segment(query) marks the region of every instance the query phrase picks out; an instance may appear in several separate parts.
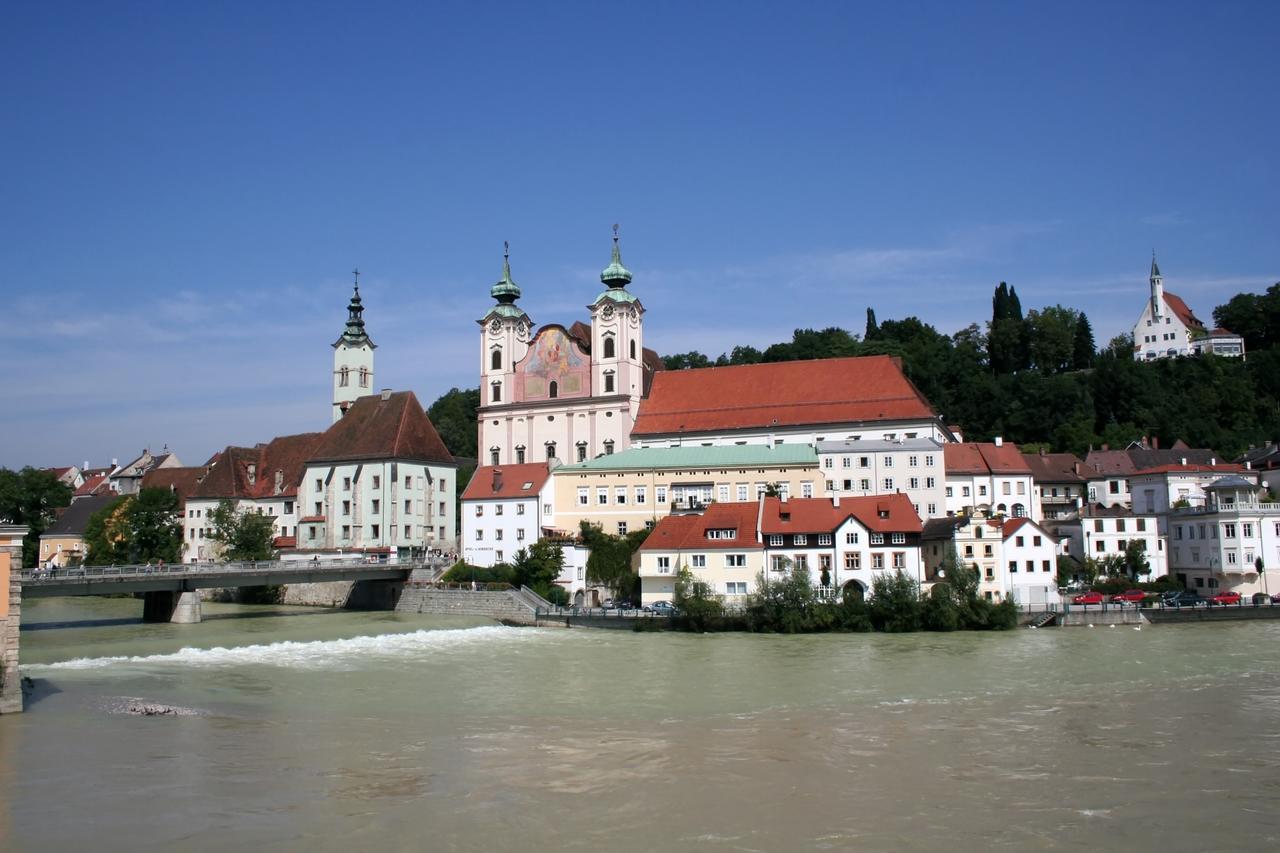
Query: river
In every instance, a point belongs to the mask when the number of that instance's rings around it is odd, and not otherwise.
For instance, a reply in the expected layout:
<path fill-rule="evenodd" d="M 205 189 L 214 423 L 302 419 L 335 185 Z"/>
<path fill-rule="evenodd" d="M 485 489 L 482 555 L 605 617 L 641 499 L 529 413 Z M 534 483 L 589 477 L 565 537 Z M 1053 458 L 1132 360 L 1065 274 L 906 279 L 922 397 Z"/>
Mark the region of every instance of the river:
<path fill-rule="evenodd" d="M 309 851 L 704 850 L 713 851 L 1272 850 L 1280 843 L 1280 622 L 1018 631 L 998 634 L 769 636 L 507 628 L 480 620 L 205 603 L 205 622 L 186 626 L 141 624 L 139 602 L 116 599 L 47 599 L 27 603 L 22 637 L 24 673 L 36 682 L 25 714 L 0 718 L 0 850 L 305 850 Z M 137 700 L 182 706 L 193 715 L 141 717 L 118 712 Z"/>

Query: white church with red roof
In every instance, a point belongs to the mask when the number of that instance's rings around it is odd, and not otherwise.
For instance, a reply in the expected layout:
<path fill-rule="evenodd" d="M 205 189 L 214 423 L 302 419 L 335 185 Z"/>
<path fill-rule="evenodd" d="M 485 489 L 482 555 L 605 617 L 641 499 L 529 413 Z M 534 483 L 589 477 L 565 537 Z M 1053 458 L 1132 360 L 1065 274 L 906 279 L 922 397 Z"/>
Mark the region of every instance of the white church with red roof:
<path fill-rule="evenodd" d="M 1149 279 L 1150 297 L 1133 331 L 1135 360 L 1144 361 L 1173 357 L 1206 354 L 1244 358 L 1244 342 L 1241 336 L 1221 328 L 1208 329 L 1182 298 L 1164 289 L 1162 276 L 1153 253 Z"/>

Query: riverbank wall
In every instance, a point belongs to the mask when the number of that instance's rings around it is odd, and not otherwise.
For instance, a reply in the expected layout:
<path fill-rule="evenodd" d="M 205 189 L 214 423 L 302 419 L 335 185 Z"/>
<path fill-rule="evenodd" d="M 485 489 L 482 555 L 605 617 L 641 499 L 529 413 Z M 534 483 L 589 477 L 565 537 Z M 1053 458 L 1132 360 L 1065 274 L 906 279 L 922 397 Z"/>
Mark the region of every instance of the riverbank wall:
<path fill-rule="evenodd" d="M 1258 606 L 1244 605 L 1238 606 L 1194 607 L 1153 609 L 1144 611 L 1149 621 L 1155 624 L 1180 624 L 1200 622 L 1218 622 L 1231 621 L 1280 619 L 1280 606 Z"/>
<path fill-rule="evenodd" d="M 1058 615 L 1058 624 L 1064 627 L 1077 627 L 1093 625 L 1142 625 L 1148 621 L 1140 610 L 1136 608 L 1114 608 L 1103 611 L 1082 609 L 1072 610 Z"/>
<path fill-rule="evenodd" d="M 509 624 L 535 625 L 534 609 L 517 599 L 511 591 L 495 590 L 446 589 L 429 587 L 409 586 L 403 590 L 395 607 L 397 612 L 491 617 Z"/>

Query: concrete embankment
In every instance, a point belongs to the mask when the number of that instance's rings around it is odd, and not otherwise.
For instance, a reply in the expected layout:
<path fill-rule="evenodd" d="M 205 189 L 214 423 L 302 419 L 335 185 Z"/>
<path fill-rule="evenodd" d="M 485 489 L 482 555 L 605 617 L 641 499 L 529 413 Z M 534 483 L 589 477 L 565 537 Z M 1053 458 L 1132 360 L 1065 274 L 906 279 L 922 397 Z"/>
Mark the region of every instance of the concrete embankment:
<path fill-rule="evenodd" d="M 1073 609 L 1058 615 L 1058 624 L 1065 627 L 1095 625 L 1142 625 L 1148 621 L 1144 616 L 1143 612 L 1135 608 L 1111 608 L 1106 610 Z"/>
<path fill-rule="evenodd" d="M 512 624 L 535 625 L 534 608 L 520 599 L 513 590 L 487 590 L 453 589 L 409 585 L 404 588 L 395 607 L 397 612 L 491 617 Z"/>
<path fill-rule="evenodd" d="M 1169 608 L 1143 610 L 1149 621 L 1156 624 L 1175 624 L 1180 623 L 1280 619 L 1280 606 L 1231 606 Z"/>

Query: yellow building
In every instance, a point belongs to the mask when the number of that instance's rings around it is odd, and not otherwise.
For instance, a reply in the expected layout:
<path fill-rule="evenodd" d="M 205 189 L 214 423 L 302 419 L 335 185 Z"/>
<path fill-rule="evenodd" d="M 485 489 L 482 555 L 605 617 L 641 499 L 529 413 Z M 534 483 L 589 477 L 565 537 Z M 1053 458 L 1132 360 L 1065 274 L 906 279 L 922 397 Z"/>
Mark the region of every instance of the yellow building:
<path fill-rule="evenodd" d="M 79 565 L 83 563 L 87 553 L 84 541 L 84 534 L 91 516 L 121 499 L 120 495 L 113 493 L 75 499 L 40 537 L 37 555 L 39 566 L 43 568 L 61 568 L 71 565 Z"/>
<path fill-rule="evenodd" d="M 825 497 L 825 482 L 819 470 L 817 453 L 810 445 L 784 444 L 772 447 L 761 445 L 689 446 L 662 448 L 637 448 L 554 469 L 554 529 L 575 533 L 583 520 L 599 525 L 606 533 L 621 534 L 652 526 L 675 509 L 688 509 L 713 503 L 754 503 L 774 483 L 782 497 Z"/>

